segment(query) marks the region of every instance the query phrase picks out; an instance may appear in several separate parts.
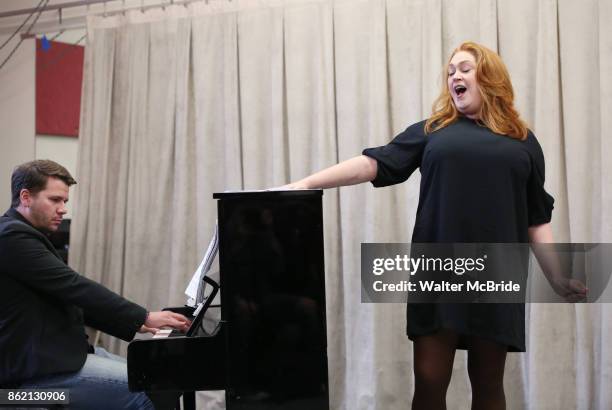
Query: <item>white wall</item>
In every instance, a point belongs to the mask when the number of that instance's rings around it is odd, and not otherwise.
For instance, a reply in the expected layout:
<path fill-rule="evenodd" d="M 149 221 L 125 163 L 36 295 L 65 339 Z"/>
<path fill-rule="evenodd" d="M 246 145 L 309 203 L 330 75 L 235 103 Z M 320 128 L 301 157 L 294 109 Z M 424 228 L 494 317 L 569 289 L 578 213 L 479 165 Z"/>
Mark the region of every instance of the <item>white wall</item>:
<path fill-rule="evenodd" d="M 0 139 L 0 210 L 2 214 L 10 205 L 10 176 L 14 167 L 22 163 L 35 159 L 51 159 L 65 166 L 78 181 L 76 171 L 78 144 L 78 139 L 73 137 L 36 135 L 35 120 L 35 39 L 30 39 L 23 42 L 21 46 L 0 72 L 0 122 L 1 126 Z M 15 43 L 11 42 L 6 48 L 0 51 L 0 57 L 3 61 L 7 54 Z M 82 35 L 83 31 L 67 35 L 74 42 Z M 4 41 L 8 36 L 2 36 L 0 41 Z M 67 217 L 70 217 L 70 208 Z"/>
<path fill-rule="evenodd" d="M 65 166 L 77 180 L 76 169 L 78 145 L 78 139 L 70 137 L 48 136 L 36 135 L 35 120 L 35 39 L 28 39 L 23 42 L 18 50 L 0 71 L 0 215 L 10 206 L 10 176 L 15 166 L 34 159 L 51 159 Z M 1 0 L 0 11 L 5 11 L 36 6 L 37 1 L 10 0 Z M 85 29 L 65 31 L 57 40 L 73 44 L 85 34 Z M 0 52 L 0 62 L 4 60 L 19 41 L 18 34 Z M 0 21 L 0 25 L 13 25 L 23 20 L 25 15 Z M 8 38 L 10 34 L 1 34 L 0 45 Z M 49 38 L 57 33 L 48 33 Z M 70 207 L 68 217 L 70 217 Z"/>
<path fill-rule="evenodd" d="M 24 41 L 19 49 L 0 71 L 0 209 L 2 213 L 10 207 L 10 176 L 14 167 L 19 164 L 33 159 L 35 155 L 35 41 L 32 39 Z M 15 39 L 0 51 L 0 61 L 3 61 L 16 43 Z M 2 44 L 8 36 L 0 37 Z"/>

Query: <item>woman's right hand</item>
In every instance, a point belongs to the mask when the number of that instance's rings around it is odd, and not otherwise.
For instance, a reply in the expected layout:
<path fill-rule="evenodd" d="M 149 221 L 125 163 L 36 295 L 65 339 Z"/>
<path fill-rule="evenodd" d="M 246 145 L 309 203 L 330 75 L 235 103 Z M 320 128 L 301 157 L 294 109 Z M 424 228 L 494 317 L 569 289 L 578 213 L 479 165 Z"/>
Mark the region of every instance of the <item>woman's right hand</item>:
<path fill-rule="evenodd" d="M 286 185 L 281 186 L 277 188 L 273 188 L 276 190 L 294 190 L 309 189 L 306 184 L 302 181 L 298 181 L 296 182 L 290 183 Z"/>

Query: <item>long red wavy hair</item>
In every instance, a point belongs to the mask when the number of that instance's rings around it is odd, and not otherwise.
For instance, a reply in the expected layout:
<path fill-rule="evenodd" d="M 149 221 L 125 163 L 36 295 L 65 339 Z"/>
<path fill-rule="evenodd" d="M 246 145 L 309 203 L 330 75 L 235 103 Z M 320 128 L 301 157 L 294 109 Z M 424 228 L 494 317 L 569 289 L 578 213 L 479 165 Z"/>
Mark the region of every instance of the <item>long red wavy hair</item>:
<path fill-rule="evenodd" d="M 453 51 L 445 68 L 444 78 L 446 78 L 448 66 L 454 54 L 460 51 L 467 51 L 473 55 L 476 61 L 476 78 L 482 100 L 482 104 L 478 118 L 480 123 L 496 133 L 523 140 L 527 137 L 528 129 L 526 124 L 520 117 L 514 106 L 514 94 L 509 74 L 503 62 L 497 53 L 479 44 L 472 42 L 465 42 Z M 433 104 L 431 117 L 426 121 L 425 130 L 428 134 L 445 127 L 457 120 L 459 113 L 454 104 L 446 82 L 444 80 L 441 93 Z"/>

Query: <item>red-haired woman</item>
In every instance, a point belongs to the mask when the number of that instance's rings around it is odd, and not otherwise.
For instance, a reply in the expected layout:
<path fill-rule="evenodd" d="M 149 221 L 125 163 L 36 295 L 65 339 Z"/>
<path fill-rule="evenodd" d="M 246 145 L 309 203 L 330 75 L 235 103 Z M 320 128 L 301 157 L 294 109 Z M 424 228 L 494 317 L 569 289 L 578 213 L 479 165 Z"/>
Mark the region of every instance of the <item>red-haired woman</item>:
<path fill-rule="evenodd" d="M 554 199 L 544 191 L 544 157 L 538 141 L 520 118 L 513 104 L 513 88 L 505 65 L 496 53 L 478 44 L 466 41 L 454 51 L 446 67 L 447 81 L 435 104 L 430 118 L 410 126 L 385 146 L 365 149 L 361 155 L 314 174 L 288 186 L 292 188 L 329 188 L 371 181 L 376 188 L 404 182 L 418 167 L 421 173 L 420 195 L 412 241 L 416 243 L 447 242 L 453 243 L 470 242 L 496 243 L 501 242 L 533 243 L 552 242 L 550 223 Z M 525 352 L 525 313 L 523 304 L 408 304 L 407 308 L 407 335 L 414 343 L 415 390 L 412 409 L 446 409 L 445 399 L 456 349 L 468 349 L 468 371 L 472 387 L 472 409 L 505 409 L 503 377 L 507 351 Z M 577 287 L 565 293 L 584 294 L 584 288 Z"/>

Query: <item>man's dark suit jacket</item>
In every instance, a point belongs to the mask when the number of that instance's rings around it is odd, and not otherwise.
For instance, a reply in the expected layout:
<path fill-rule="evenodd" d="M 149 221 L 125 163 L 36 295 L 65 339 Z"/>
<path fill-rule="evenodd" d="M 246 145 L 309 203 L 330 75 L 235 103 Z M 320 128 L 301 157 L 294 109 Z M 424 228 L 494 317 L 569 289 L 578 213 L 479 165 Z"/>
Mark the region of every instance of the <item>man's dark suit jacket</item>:
<path fill-rule="evenodd" d="M 85 334 L 84 324 L 95 328 L 127 341 L 132 339 L 135 333 L 145 321 L 147 312 L 144 308 L 125 299 L 99 284 L 80 275 L 63 262 L 46 236 L 35 228 L 15 209 L 10 209 L 0 219 L 0 385 L 18 385 L 21 381 L 44 375 L 78 371 L 84 364 L 89 348 Z"/>

